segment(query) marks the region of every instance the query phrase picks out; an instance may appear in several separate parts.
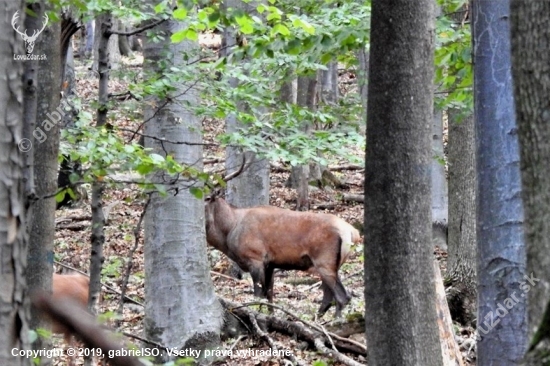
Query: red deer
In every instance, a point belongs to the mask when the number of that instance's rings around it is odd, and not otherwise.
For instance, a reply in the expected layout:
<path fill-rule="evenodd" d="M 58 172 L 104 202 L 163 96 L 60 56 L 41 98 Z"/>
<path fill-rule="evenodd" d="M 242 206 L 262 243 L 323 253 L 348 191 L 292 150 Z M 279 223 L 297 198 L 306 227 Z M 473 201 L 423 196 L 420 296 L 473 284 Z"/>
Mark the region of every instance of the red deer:
<path fill-rule="evenodd" d="M 89 278 L 80 274 L 61 275 L 53 273 L 52 290 L 52 298 L 57 300 L 70 299 L 81 305 L 85 309 L 87 308 L 89 287 Z M 56 322 L 53 322 L 52 327 L 52 332 L 64 334 L 65 343 L 70 347 L 72 344 L 72 335 L 66 327 Z M 74 365 L 74 357 L 70 357 L 69 361 L 69 365 Z"/>
<path fill-rule="evenodd" d="M 254 296 L 265 297 L 271 302 L 273 298 L 273 272 L 275 268 L 308 271 L 319 274 L 322 280 L 323 298 L 319 311 L 320 316 L 324 314 L 336 299 L 336 317 L 340 316 L 342 308 L 351 300 L 339 278 L 338 270 L 348 257 L 351 243 L 359 241 L 359 232 L 352 226 L 334 215 L 293 211 L 271 206 L 261 206 L 249 208 L 236 208 L 230 205 L 222 198 L 213 196 L 205 205 L 207 243 L 221 251 L 234 261 L 245 271 L 250 272 L 254 285 Z"/>

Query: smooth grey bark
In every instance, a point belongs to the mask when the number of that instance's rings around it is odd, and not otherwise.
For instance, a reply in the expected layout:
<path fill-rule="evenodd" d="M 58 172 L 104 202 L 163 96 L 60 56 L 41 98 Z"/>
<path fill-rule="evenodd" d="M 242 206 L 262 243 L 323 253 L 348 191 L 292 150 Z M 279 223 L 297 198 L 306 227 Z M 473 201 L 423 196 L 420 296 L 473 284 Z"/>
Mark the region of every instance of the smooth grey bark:
<path fill-rule="evenodd" d="M 237 207 L 249 207 L 269 204 L 269 161 L 249 151 L 242 151 L 241 147 L 231 146 L 226 147 L 226 173 L 230 174 L 240 169 L 244 158 L 246 162 L 246 170 L 236 177 L 227 183 L 226 198 L 229 203 Z M 229 46 L 225 51 L 225 55 L 229 54 L 231 46 L 237 44 L 237 33 L 233 27 L 226 27 L 223 36 L 225 45 Z M 248 13 L 254 11 L 253 4 L 247 4 L 239 0 L 231 0 L 222 2 L 225 9 L 241 9 Z M 231 114 L 226 119 L 226 129 L 227 133 L 233 133 L 243 126 L 235 114 Z M 229 82 L 231 86 L 235 88 L 239 85 L 236 78 L 232 78 Z M 237 101 L 238 108 L 242 110 L 248 107 L 242 103 Z M 244 60 L 240 62 L 248 62 Z"/>
<path fill-rule="evenodd" d="M 45 60 L 39 61 L 39 77 L 37 81 L 37 95 L 36 128 L 42 130 L 46 138 L 40 142 L 36 139 L 33 147 L 34 161 L 34 184 L 38 200 L 31 202 L 30 211 L 28 218 L 29 239 L 28 252 L 28 266 L 33 269 L 28 271 L 26 275 L 28 287 L 30 292 L 37 290 L 51 291 L 53 267 L 53 245 L 55 237 L 55 214 L 56 202 L 53 196 L 57 189 L 57 179 L 60 125 L 65 110 L 60 105 L 61 71 L 62 67 L 61 54 L 61 47 L 51 47 L 52 44 L 61 45 L 61 22 L 52 22 L 44 30 L 36 42 L 36 52 L 47 55 Z M 32 329 L 48 327 L 48 322 L 44 315 L 31 308 L 31 319 L 29 324 Z M 33 345 L 34 349 L 42 349 L 51 342 L 47 340 L 38 339 Z M 43 357 L 41 364 L 51 364 L 51 359 Z"/>
<path fill-rule="evenodd" d="M 338 101 L 339 97 L 338 80 L 338 63 L 335 61 L 331 61 L 327 66 L 327 70 L 321 70 L 319 73 L 319 80 L 320 78 L 319 87 L 320 94 L 319 92 L 320 99 L 319 104 L 322 104 L 334 106 Z"/>
<path fill-rule="evenodd" d="M 430 0 L 411 1 L 407 0 L 372 0 L 371 39 L 368 94 L 366 167 L 365 172 L 365 312 L 367 344 L 369 348 L 368 366 L 395 365 L 438 366 L 443 364 L 438 334 L 435 300 L 435 288 L 431 239 L 430 170 L 432 154 L 430 136 L 433 106 L 434 48 L 434 2 Z"/>
<path fill-rule="evenodd" d="M 525 213 L 525 234 L 527 261 L 527 273 L 532 274 L 537 278 L 528 294 L 528 335 L 530 350 L 525 365 L 538 365 L 547 364 L 550 353 L 550 255 L 550 167 L 550 1 L 523 1 L 511 0 L 511 20 L 512 66 L 520 151 L 521 175 L 523 186 L 522 194 Z"/>
<path fill-rule="evenodd" d="M 432 227 L 433 246 L 438 245 L 442 250 L 447 250 L 448 207 L 448 189 L 444 161 L 443 138 L 443 120 L 442 111 L 435 109 L 432 121 L 432 150 L 431 173 Z"/>
<path fill-rule="evenodd" d="M 250 207 L 269 204 L 269 161 L 250 151 L 243 151 L 243 149 L 237 146 L 228 146 L 226 149 L 226 158 L 225 162 L 226 174 L 231 174 L 239 170 L 244 162 L 246 168 L 239 175 L 228 182 L 226 189 L 226 198 L 227 202 L 237 207 Z M 237 35 L 234 27 L 225 27 L 223 35 L 223 43 L 227 46 L 223 51 L 225 57 L 230 53 L 231 46 L 237 44 Z M 236 9 L 241 9 L 249 13 L 255 8 L 239 0 L 231 0 L 222 2 L 226 11 L 231 8 Z M 231 114 L 226 117 L 226 133 L 233 133 L 239 130 L 243 126 L 235 114 Z M 243 272 L 236 263 L 229 259 L 231 263 L 230 270 L 231 275 L 237 278 L 242 278 Z M 235 78 L 230 78 L 229 83 L 234 89 L 238 86 L 238 80 Z M 238 109 L 243 110 L 248 107 L 238 100 L 237 105 Z M 242 60 L 243 63 L 248 61 Z"/>
<path fill-rule="evenodd" d="M 171 177 L 159 173 L 152 178 L 156 183 L 166 185 L 169 192 L 164 198 L 158 193 L 153 193 L 144 221 L 145 237 L 144 251 L 145 263 L 145 315 L 144 324 L 146 337 L 167 347 L 203 349 L 219 346 L 223 311 L 215 295 L 210 275 L 206 248 L 204 203 L 189 192 L 190 185 L 200 187 L 200 183 L 181 176 Z M 147 107 L 144 114 L 146 135 L 193 143 L 193 145 L 164 143 L 149 137 L 145 139 L 145 146 L 164 156 L 168 153 L 179 162 L 202 170 L 201 121 L 184 106 L 188 103 L 194 105 L 198 104 L 198 91 L 194 85 L 180 81 L 170 97 L 170 101 L 154 101 L 153 96 L 147 106 L 165 106 L 160 109 Z M 185 28 L 185 24 L 170 20 L 155 28 L 164 33 L 164 41 L 156 43 L 146 41 L 144 46 L 145 74 L 162 72 L 160 63 L 182 69 L 188 67 L 182 53 L 188 53 L 191 63 L 195 61 L 198 44 L 188 40 L 178 43 L 171 43 L 170 35 Z"/>
<path fill-rule="evenodd" d="M 24 158 L 18 146 L 23 136 L 23 94 L 22 90 L 23 62 L 14 59 L 14 55 L 24 55 L 23 40 L 11 27 L 12 16 L 18 11 L 21 26 L 25 18 L 23 1 L 1 0 L 0 7 L 5 13 L 0 19 L 0 28 L 4 30 L 0 38 L 0 69 L 2 73 L 0 80 L 0 157 L 0 271 L 1 275 L 0 288 L 0 364 L 14 366 L 33 364 L 30 358 L 12 356 L 12 348 L 30 350 L 30 345 L 28 339 L 29 305 L 25 274 L 27 262 L 26 198 L 23 178 Z"/>
<path fill-rule="evenodd" d="M 289 180 L 290 180 L 290 186 L 297 190 L 297 198 L 296 211 L 308 211 L 310 206 L 309 199 L 309 184 L 310 170 L 309 163 L 297 166 L 293 166 Z M 312 111 L 315 107 L 315 97 L 317 86 L 317 79 L 312 77 L 304 76 L 299 76 L 297 79 L 297 99 L 296 104 L 302 108 L 306 108 Z M 310 121 L 304 121 L 301 127 L 306 135 L 310 132 L 312 127 Z"/>
<path fill-rule="evenodd" d="M 472 24 L 474 59 L 474 114 L 476 130 L 477 189 L 478 307 L 477 325 L 478 337 L 477 349 L 479 366 L 492 365 L 516 365 L 522 357 L 526 349 L 527 325 L 526 303 L 520 299 L 526 295 L 521 289 L 520 283 L 525 281 L 526 272 L 519 160 L 519 150 L 512 92 L 512 82 L 510 58 L 509 0 L 485 0 L 472 2 Z"/>
<path fill-rule="evenodd" d="M 316 93 L 309 98 L 312 102 L 313 107 L 315 107 L 315 98 L 317 95 L 319 99 L 318 103 L 321 108 L 325 105 L 332 108 L 337 106 L 339 98 L 338 79 L 338 62 L 332 60 L 327 66 L 327 70 L 321 70 L 317 72 L 318 87 L 318 91 L 314 88 L 309 92 Z M 316 182 L 319 187 L 324 187 L 328 180 L 323 179 L 323 174 L 332 176 L 337 180 L 325 166 L 315 162 L 310 162 L 309 167 L 308 177 L 307 179 L 309 183 Z M 318 151 L 318 156 L 322 157 L 322 153 Z"/>
<path fill-rule="evenodd" d="M 474 121 L 472 113 L 460 119 L 461 112 L 450 108 L 448 112 L 448 153 L 449 175 L 448 252 L 446 280 L 449 306 L 453 320 L 463 324 L 469 324 L 474 320 L 477 308 L 476 303 L 477 294 L 476 281 L 477 258 L 476 235 L 476 171 L 475 148 L 475 132 Z"/>

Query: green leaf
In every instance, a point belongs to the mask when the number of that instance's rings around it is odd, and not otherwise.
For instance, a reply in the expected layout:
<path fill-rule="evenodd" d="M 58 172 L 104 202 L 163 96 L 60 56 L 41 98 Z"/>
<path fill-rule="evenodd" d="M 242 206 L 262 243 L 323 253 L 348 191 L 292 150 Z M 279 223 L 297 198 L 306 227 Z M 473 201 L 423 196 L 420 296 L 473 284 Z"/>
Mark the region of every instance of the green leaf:
<path fill-rule="evenodd" d="M 202 200 L 204 195 L 203 190 L 199 188 L 195 187 L 191 187 L 189 190 L 191 194 L 195 196 L 197 199 L 201 199 Z"/>
<path fill-rule="evenodd" d="M 173 13 L 174 18 L 178 20 L 184 20 L 187 16 L 188 12 L 187 9 L 186 9 L 182 7 L 175 10 Z"/>
<path fill-rule="evenodd" d="M 153 153 L 149 155 L 151 159 L 154 164 L 160 164 L 164 163 L 165 159 L 164 157 L 158 154 L 154 153 Z"/>
<path fill-rule="evenodd" d="M 186 39 L 187 31 L 188 30 L 182 30 L 172 34 L 171 39 L 172 42 L 174 43 L 178 43 Z"/>
<path fill-rule="evenodd" d="M 273 27 L 273 31 L 272 32 L 281 34 L 285 36 L 289 36 L 290 35 L 290 31 L 289 30 L 284 24 L 280 23 L 278 24 L 277 24 Z"/>
<path fill-rule="evenodd" d="M 220 12 L 216 10 L 211 14 L 208 17 L 208 21 L 212 24 L 210 25 L 214 25 L 218 23 L 221 16 Z"/>
<path fill-rule="evenodd" d="M 162 2 L 158 4 L 153 8 L 156 14 L 163 12 L 166 7 L 166 3 Z"/>
<path fill-rule="evenodd" d="M 190 40 L 196 41 L 198 40 L 198 36 L 197 32 L 193 29 L 188 29 L 186 35 L 186 37 Z"/>

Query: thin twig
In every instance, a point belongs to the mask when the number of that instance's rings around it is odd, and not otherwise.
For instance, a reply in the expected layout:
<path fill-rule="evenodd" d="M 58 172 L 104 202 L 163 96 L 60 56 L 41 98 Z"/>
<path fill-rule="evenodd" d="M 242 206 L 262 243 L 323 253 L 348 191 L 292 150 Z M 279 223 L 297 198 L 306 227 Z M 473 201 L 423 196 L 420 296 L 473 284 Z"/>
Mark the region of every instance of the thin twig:
<path fill-rule="evenodd" d="M 111 30 L 110 33 L 111 35 L 116 34 L 116 35 L 129 36 L 137 34 L 149 29 L 153 28 L 159 25 L 168 20 L 169 19 L 162 19 L 134 30 L 125 32 L 115 31 Z"/>
<path fill-rule="evenodd" d="M 147 339 L 131 333 L 126 332 L 122 332 L 123 335 L 140 341 L 151 345 L 161 349 L 168 350 L 168 347 L 162 345 L 153 341 Z"/>

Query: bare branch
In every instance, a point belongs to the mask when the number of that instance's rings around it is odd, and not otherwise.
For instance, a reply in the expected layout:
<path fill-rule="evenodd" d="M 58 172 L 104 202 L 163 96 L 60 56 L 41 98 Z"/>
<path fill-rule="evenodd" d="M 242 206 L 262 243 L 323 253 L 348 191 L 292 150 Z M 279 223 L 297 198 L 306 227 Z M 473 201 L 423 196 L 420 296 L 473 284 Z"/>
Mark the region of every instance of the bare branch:
<path fill-rule="evenodd" d="M 120 35 L 125 36 L 129 36 L 137 34 L 149 29 L 153 28 L 159 25 L 168 20 L 169 19 L 162 19 L 157 21 L 131 31 L 124 32 L 116 31 L 111 31 L 110 34 Z"/>

